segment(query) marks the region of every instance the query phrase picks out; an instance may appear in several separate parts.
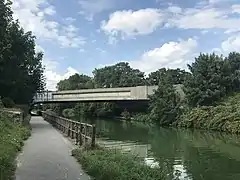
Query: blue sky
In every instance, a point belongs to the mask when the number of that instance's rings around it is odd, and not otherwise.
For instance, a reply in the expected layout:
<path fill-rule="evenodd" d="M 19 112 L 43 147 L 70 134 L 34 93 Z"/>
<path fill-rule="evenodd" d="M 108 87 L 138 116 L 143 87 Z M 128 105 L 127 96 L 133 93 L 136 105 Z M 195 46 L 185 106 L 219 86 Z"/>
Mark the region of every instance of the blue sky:
<path fill-rule="evenodd" d="M 133 68 L 138 68 L 147 73 L 151 72 L 163 67 L 170 68 L 186 68 L 186 63 L 191 63 L 200 52 L 212 52 L 221 53 L 225 55 L 231 51 L 240 51 L 240 0 L 172 0 L 170 1 L 158 0 L 69 0 L 65 1 L 53 0 L 14 0 L 12 6 L 14 13 L 14 18 L 19 19 L 23 29 L 32 31 L 37 38 L 36 50 L 44 52 L 44 65 L 46 66 L 45 75 L 47 79 L 47 88 L 52 90 L 56 88 L 56 83 L 60 80 L 67 78 L 75 73 L 82 73 L 90 75 L 93 69 L 116 63 L 122 61 L 128 61 Z"/>

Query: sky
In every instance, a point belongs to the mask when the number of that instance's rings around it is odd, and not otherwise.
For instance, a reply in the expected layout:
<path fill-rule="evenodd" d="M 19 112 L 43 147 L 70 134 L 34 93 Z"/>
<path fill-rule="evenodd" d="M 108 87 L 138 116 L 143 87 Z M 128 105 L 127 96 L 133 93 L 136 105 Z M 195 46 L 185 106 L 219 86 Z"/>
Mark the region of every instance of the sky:
<path fill-rule="evenodd" d="M 194 58 L 201 53 L 209 53 L 213 52 L 225 55 L 232 51 L 240 51 L 240 0 L 133 0 L 42 0 L 13 0 L 12 8 L 14 13 L 14 18 L 19 20 L 22 27 L 27 31 L 32 31 L 36 38 L 36 50 L 44 52 L 43 63 L 45 67 L 44 73 L 46 77 L 47 89 L 55 91 L 57 82 L 67 78 L 76 73 L 85 74 L 92 76 L 92 71 L 96 68 L 100 68 L 108 65 L 112 65 L 122 61 L 127 62 L 134 68 L 137 68 L 144 72 L 149 73 L 163 67 L 170 68 L 181 68 L 186 69 L 186 65 L 194 61 Z"/>

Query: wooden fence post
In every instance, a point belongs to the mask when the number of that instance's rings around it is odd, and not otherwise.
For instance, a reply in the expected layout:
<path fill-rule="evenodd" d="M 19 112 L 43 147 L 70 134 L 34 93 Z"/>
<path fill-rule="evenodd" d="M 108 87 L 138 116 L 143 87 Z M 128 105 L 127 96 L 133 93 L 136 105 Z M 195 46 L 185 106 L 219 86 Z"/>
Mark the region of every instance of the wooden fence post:
<path fill-rule="evenodd" d="M 87 142 L 87 126 L 88 125 L 84 124 L 84 142 L 85 146 Z"/>
<path fill-rule="evenodd" d="M 69 138 L 71 130 L 70 129 L 71 127 L 69 122 L 68 127 L 68 131 L 67 135 Z"/>
<path fill-rule="evenodd" d="M 96 133 L 96 126 L 94 123 L 92 126 L 92 140 L 91 138 L 92 142 L 91 140 L 91 146 L 92 148 L 95 147 L 95 143 Z"/>
<path fill-rule="evenodd" d="M 65 120 L 61 121 L 63 122 L 62 127 L 63 125 L 63 133 L 67 132 L 66 131 L 66 125 Z"/>
<path fill-rule="evenodd" d="M 83 127 L 82 123 L 81 125 L 80 123 L 80 128 L 79 139 L 79 143 L 81 147 L 83 143 L 82 135 L 83 131 L 82 133 Z"/>
<path fill-rule="evenodd" d="M 71 122 L 71 139 L 74 139 L 74 122 Z"/>
<path fill-rule="evenodd" d="M 78 145 L 79 141 L 79 126 L 77 124 L 75 131 L 76 129 L 76 140 L 75 145 Z"/>

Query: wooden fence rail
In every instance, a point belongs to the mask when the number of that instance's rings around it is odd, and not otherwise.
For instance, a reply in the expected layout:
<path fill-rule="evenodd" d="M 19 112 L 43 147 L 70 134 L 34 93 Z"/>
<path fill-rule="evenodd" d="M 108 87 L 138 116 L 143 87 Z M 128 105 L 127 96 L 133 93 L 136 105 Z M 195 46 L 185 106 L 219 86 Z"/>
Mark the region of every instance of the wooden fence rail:
<path fill-rule="evenodd" d="M 75 139 L 76 145 L 80 145 L 86 144 L 90 142 L 92 147 L 96 146 L 95 145 L 96 133 L 96 128 L 95 124 L 91 125 L 92 124 L 83 123 L 75 121 L 62 117 L 57 116 L 52 114 L 48 112 L 42 112 L 42 114 L 43 118 L 55 127 L 64 133 L 69 137 L 72 139 Z"/>

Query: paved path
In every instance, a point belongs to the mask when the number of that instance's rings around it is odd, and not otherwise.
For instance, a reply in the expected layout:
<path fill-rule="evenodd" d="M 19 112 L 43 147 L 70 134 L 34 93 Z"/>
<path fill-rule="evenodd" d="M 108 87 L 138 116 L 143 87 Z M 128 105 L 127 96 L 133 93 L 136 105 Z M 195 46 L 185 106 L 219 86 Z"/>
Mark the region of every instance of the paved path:
<path fill-rule="evenodd" d="M 90 178 L 83 171 L 80 166 L 76 161 L 71 155 L 71 151 L 74 147 L 63 135 L 53 128 L 50 124 L 45 121 L 40 117 L 32 117 L 31 121 L 32 131 L 32 135 L 27 141 L 23 149 L 23 153 L 20 154 L 17 160 L 18 162 L 18 166 L 16 172 L 16 180 L 89 180 Z"/>

